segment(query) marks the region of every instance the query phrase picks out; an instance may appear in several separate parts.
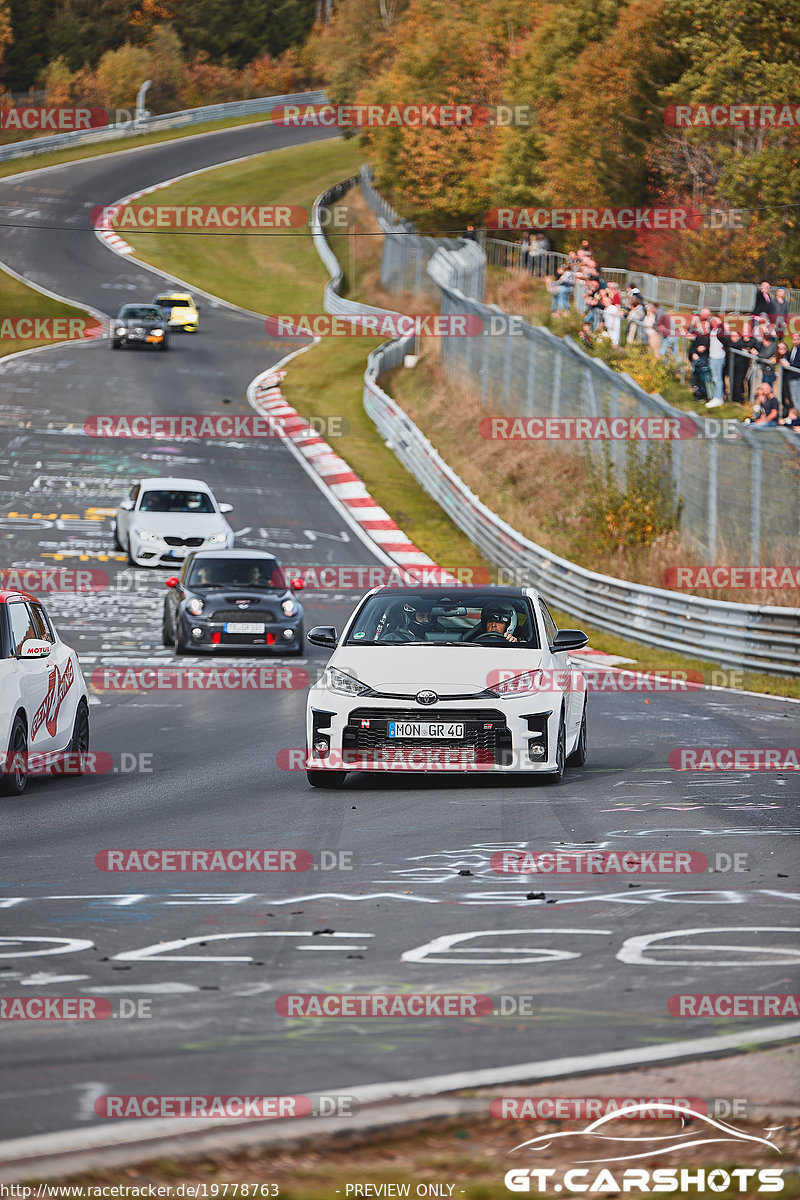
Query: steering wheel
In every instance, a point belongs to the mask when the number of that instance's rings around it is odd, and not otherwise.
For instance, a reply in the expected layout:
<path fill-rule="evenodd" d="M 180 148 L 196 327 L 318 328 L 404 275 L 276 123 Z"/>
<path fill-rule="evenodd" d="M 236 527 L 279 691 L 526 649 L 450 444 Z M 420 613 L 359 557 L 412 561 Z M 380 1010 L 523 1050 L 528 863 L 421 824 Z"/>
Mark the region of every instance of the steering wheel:
<path fill-rule="evenodd" d="M 504 634 L 485 632 L 470 640 L 475 644 L 483 642 L 500 642 L 505 643 L 508 639 L 505 638 Z"/>

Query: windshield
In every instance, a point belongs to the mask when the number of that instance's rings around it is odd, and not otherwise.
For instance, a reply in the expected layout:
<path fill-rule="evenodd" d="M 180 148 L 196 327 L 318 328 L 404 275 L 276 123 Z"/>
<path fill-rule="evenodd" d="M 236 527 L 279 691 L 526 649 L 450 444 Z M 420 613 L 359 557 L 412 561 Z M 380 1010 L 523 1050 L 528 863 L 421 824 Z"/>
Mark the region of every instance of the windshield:
<path fill-rule="evenodd" d="M 194 557 L 187 580 L 187 587 L 212 587 L 217 586 L 228 587 L 251 588 L 262 590 L 286 590 L 286 583 L 283 570 L 276 560 L 270 558 L 258 559 L 222 559 L 206 557 Z"/>
<path fill-rule="evenodd" d="M 170 308 L 176 306 L 191 306 L 192 302 L 190 297 L 185 295 L 165 295 L 157 298 L 155 303 L 162 308 Z"/>
<path fill-rule="evenodd" d="M 154 489 L 143 492 L 140 502 L 139 511 L 155 513 L 189 513 L 210 514 L 216 511 L 212 500 L 208 493 L 201 491 L 169 490 L 158 490 Z"/>
<path fill-rule="evenodd" d="M 524 597 L 471 594 L 462 598 L 451 593 L 427 590 L 423 592 L 401 594 L 379 593 L 368 600 L 359 613 L 346 639 L 347 645 L 406 645 L 410 643 L 449 645 L 508 646 L 524 644 L 527 648 L 539 648 L 536 626 L 528 602 Z"/>
<path fill-rule="evenodd" d="M 118 319 L 129 320 L 127 319 L 140 320 L 163 320 L 164 315 L 161 309 L 154 306 L 139 306 L 127 305 L 121 309 Z"/>

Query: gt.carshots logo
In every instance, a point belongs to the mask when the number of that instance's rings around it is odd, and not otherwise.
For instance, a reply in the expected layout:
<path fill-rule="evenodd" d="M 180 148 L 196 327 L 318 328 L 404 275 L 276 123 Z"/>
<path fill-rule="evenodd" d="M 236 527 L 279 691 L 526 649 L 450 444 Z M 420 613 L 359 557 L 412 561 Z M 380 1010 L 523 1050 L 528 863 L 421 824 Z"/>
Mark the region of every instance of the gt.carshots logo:
<path fill-rule="evenodd" d="M 634 230 L 668 231 L 700 229 L 704 218 L 700 211 L 686 207 L 670 208 L 635 207 L 595 208 L 551 208 L 514 207 L 510 208 L 492 208 L 485 214 L 486 229 L 510 230 L 553 229 Z"/>
<path fill-rule="evenodd" d="M 800 767 L 800 748 L 754 748 L 728 747 L 716 748 L 678 747 L 669 752 L 668 764 L 673 770 L 684 771 L 797 771 Z"/>
<path fill-rule="evenodd" d="M 403 314 L 397 313 L 333 316 L 326 313 L 272 316 L 267 318 L 265 324 L 266 334 L 273 338 L 328 337 L 379 337 L 388 339 L 411 336 L 418 337 L 468 337 L 483 336 L 484 324 L 480 314 Z"/>
<path fill-rule="evenodd" d="M 83 130 L 103 127 L 109 124 L 109 115 L 107 110 L 98 108 L 15 106 L 13 107 L 0 107 L 0 131 L 47 132 L 57 133 Z"/>
<path fill-rule="evenodd" d="M 93 207 L 91 211 L 91 223 L 98 232 L 207 231 L 249 231 L 301 228 L 309 224 L 309 210 L 299 205 L 264 205 L 242 204 L 210 205 L 176 205 L 140 203 Z"/>
<path fill-rule="evenodd" d="M 59 318 L 30 316 L 14 317 L 0 316 L 0 341 L 52 341 L 75 340 L 100 337 L 103 332 L 102 325 L 92 318 Z"/>

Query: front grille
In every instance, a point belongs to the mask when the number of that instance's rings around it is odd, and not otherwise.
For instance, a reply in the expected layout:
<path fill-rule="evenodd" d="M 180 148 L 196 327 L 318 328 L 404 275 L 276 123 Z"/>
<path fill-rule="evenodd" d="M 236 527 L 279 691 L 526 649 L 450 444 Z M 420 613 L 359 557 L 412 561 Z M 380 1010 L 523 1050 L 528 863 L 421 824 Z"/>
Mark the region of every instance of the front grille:
<path fill-rule="evenodd" d="M 489 764 L 509 762 L 512 748 L 511 734 L 503 714 L 497 710 L 485 709 L 464 710 L 443 708 L 426 709 L 421 707 L 414 709 L 382 709 L 362 708 L 351 711 L 342 736 L 342 749 L 366 752 L 401 747 L 416 749 L 438 747 L 445 749 L 474 749 L 476 762 Z M 419 722 L 463 722 L 465 727 L 464 739 L 420 739 L 388 738 L 387 725 L 388 720 Z M 369 728 L 362 728 L 361 720 L 369 720 Z"/>
<path fill-rule="evenodd" d="M 252 622 L 269 623 L 279 620 L 272 612 L 264 609 L 250 608 L 246 609 L 222 610 L 209 613 L 207 619 L 212 623 L 219 624 L 229 622 Z"/>
<path fill-rule="evenodd" d="M 201 537 L 193 537 L 183 538 L 172 536 L 165 536 L 164 540 L 170 547 L 198 547 L 203 545 L 204 539 Z"/>

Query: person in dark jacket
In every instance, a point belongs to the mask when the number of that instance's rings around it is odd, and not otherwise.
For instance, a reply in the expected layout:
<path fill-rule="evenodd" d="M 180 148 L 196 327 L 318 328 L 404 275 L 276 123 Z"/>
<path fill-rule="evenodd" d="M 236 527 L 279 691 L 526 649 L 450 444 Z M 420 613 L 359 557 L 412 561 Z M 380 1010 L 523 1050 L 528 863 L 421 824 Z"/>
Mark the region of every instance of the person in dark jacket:
<path fill-rule="evenodd" d="M 759 290 L 756 294 L 753 309 L 753 315 L 764 315 L 771 319 L 775 316 L 775 304 L 771 294 L 770 286 L 769 282 L 765 281 L 760 284 Z"/>
<path fill-rule="evenodd" d="M 734 329 L 728 334 L 728 361 L 729 395 L 731 402 L 741 404 L 745 402 L 744 389 L 751 365 L 750 350 L 754 348 L 749 337 L 745 338 L 738 330 Z"/>
<path fill-rule="evenodd" d="M 692 369 L 692 387 L 696 399 L 706 402 L 712 398 L 713 392 L 713 383 L 709 355 L 709 335 L 701 332 L 694 337 L 689 346 L 688 356 Z"/>

